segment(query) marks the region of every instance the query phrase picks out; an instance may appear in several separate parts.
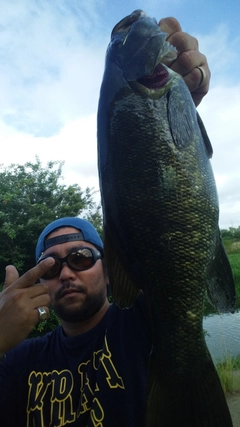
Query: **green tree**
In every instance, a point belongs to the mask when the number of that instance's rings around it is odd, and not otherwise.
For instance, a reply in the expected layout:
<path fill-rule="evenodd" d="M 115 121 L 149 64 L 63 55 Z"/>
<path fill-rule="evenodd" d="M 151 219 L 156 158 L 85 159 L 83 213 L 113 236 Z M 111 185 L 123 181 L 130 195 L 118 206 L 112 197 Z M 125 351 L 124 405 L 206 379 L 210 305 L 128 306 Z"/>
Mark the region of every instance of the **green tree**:
<path fill-rule="evenodd" d="M 84 191 L 76 184 L 69 186 L 59 183 L 62 178 L 62 170 L 63 162 L 55 161 L 49 161 L 45 169 L 37 157 L 35 163 L 28 162 L 23 165 L 13 164 L 8 167 L 4 167 L 0 164 L 0 239 L 1 243 L 0 252 L 0 284 L 4 279 L 4 269 L 6 265 L 10 263 L 15 265 L 21 274 L 28 269 L 35 265 L 35 247 L 38 236 L 44 227 L 50 222 L 60 217 L 81 215 L 86 218 L 87 217 L 95 223 L 101 232 L 101 216 L 100 207 L 96 205 L 93 199 L 93 190 L 88 188 Z"/>
<path fill-rule="evenodd" d="M 76 184 L 68 186 L 61 183 L 63 162 L 55 161 L 48 162 L 47 167 L 43 167 L 38 157 L 34 163 L 28 162 L 23 165 L 13 164 L 7 167 L 0 165 L 0 280 L 0 284 L 4 282 L 5 270 L 5 266 L 9 264 L 15 265 L 18 270 L 20 275 L 35 265 L 35 248 L 38 237 L 44 227 L 50 222 L 58 218 L 66 216 L 81 216 L 91 221 L 97 228 L 100 234 L 102 234 L 102 222 L 101 209 L 94 201 L 94 193 L 93 189 L 88 188 L 84 191 Z M 33 334 L 44 333 L 52 329 L 59 322 L 53 312 L 49 320 L 38 325 Z"/>
<path fill-rule="evenodd" d="M 221 235 L 223 238 L 240 239 L 240 226 L 236 227 L 238 228 L 230 227 L 228 228 L 230 229 L 222 229 L 221 231 Z"/>

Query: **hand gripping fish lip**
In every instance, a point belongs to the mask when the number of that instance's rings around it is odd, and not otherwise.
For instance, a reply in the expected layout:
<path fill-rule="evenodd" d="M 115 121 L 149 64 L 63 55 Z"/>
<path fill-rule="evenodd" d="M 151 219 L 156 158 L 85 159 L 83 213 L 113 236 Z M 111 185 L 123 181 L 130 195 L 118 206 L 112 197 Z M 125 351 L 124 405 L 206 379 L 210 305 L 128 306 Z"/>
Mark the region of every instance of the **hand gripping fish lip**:
<path fill-rule="evenodd" d="M 126 81 L 131 82 L 147 77 L 149 77 L 156 74 L 160 75 L 158 67 L 162 64 L 168 66 L 176 59 L 177 53 L 176 49 L 167 41 L 167 33 L 161 31 L 157 21 L 149 18 L 143 11 L 135 11 L 132 15 L 122 20 L 113 30 L 110 43 L 108 49 L 108 53 L 112 51 L 111 59 L 114 64 L 114 61 L 121 70 Z M 152 52 L 147 61 L 144 60 L 148 56 L 148 52 Z M 159 86 L 157 82 L 150 86 Z M 165 85 L 162 82 L 161 86 Z"/>

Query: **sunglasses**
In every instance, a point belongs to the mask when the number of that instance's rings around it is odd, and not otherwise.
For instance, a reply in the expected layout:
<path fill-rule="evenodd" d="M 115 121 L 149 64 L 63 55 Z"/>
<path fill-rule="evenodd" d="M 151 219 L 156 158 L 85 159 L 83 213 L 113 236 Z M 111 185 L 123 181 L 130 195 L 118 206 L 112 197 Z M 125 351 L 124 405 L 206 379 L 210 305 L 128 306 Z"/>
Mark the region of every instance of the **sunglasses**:
<path fill-rule="evenodd" d="M 41 279 L 50 280 L 60 274 L 62 267 L 63 263 L 66 263 L 68 266 L 70 268 L 77 271 L 83 271 L 91 268 L 95 264 L 97 260 L 102 258 L 102 255 L 100 251 L 87 247 L 82 247 L 69 253 L 66 257 L 62 258 L 50 255 L 41 257 L 38 261 L 37 264 L 45 259 L 50 256 L 55 259 L 55 263 L 50 270 L 45 273 L 41 276 Z"/>

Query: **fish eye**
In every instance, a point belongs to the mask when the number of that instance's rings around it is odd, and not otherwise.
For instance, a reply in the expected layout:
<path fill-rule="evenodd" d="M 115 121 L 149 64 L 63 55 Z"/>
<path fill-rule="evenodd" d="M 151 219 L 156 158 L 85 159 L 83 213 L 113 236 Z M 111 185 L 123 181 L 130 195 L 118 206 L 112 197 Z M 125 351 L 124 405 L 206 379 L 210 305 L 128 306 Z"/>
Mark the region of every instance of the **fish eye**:
<path fill-rule="evenodd" d="M 115 47 L 113 48 L 118 48 L 122 47 L 123 43 L 123 40 L 120 38 L 116 38 L 118 39 L 113 40 L 111 44 Z"/>

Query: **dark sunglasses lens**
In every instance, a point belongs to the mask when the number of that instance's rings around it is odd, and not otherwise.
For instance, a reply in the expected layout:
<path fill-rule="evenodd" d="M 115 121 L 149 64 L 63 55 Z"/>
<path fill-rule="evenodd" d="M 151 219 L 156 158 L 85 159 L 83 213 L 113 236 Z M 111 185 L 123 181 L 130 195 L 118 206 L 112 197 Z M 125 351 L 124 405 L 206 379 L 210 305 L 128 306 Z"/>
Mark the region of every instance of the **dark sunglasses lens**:
<path fill-rule="evenodd" d="M 70 266 L 76 270 L 80 270 L 78 271 L 84 270 L 89 268 L 94 265 L 94 260 L 93 255 L 90 249 L 86 248 L 83 248 L 71 253 L 67 258 L 67 261 Z"/>
<path fill-rule="evenodd" d="M 61 263 L 56 257 L 55 262 L 55 263 L 51 268 L 51 269 L 44 274 L 44 275 L 40 277 L 45 280 L 49 280 L 57 276 L 59 273 L 61 269 Z"/>

